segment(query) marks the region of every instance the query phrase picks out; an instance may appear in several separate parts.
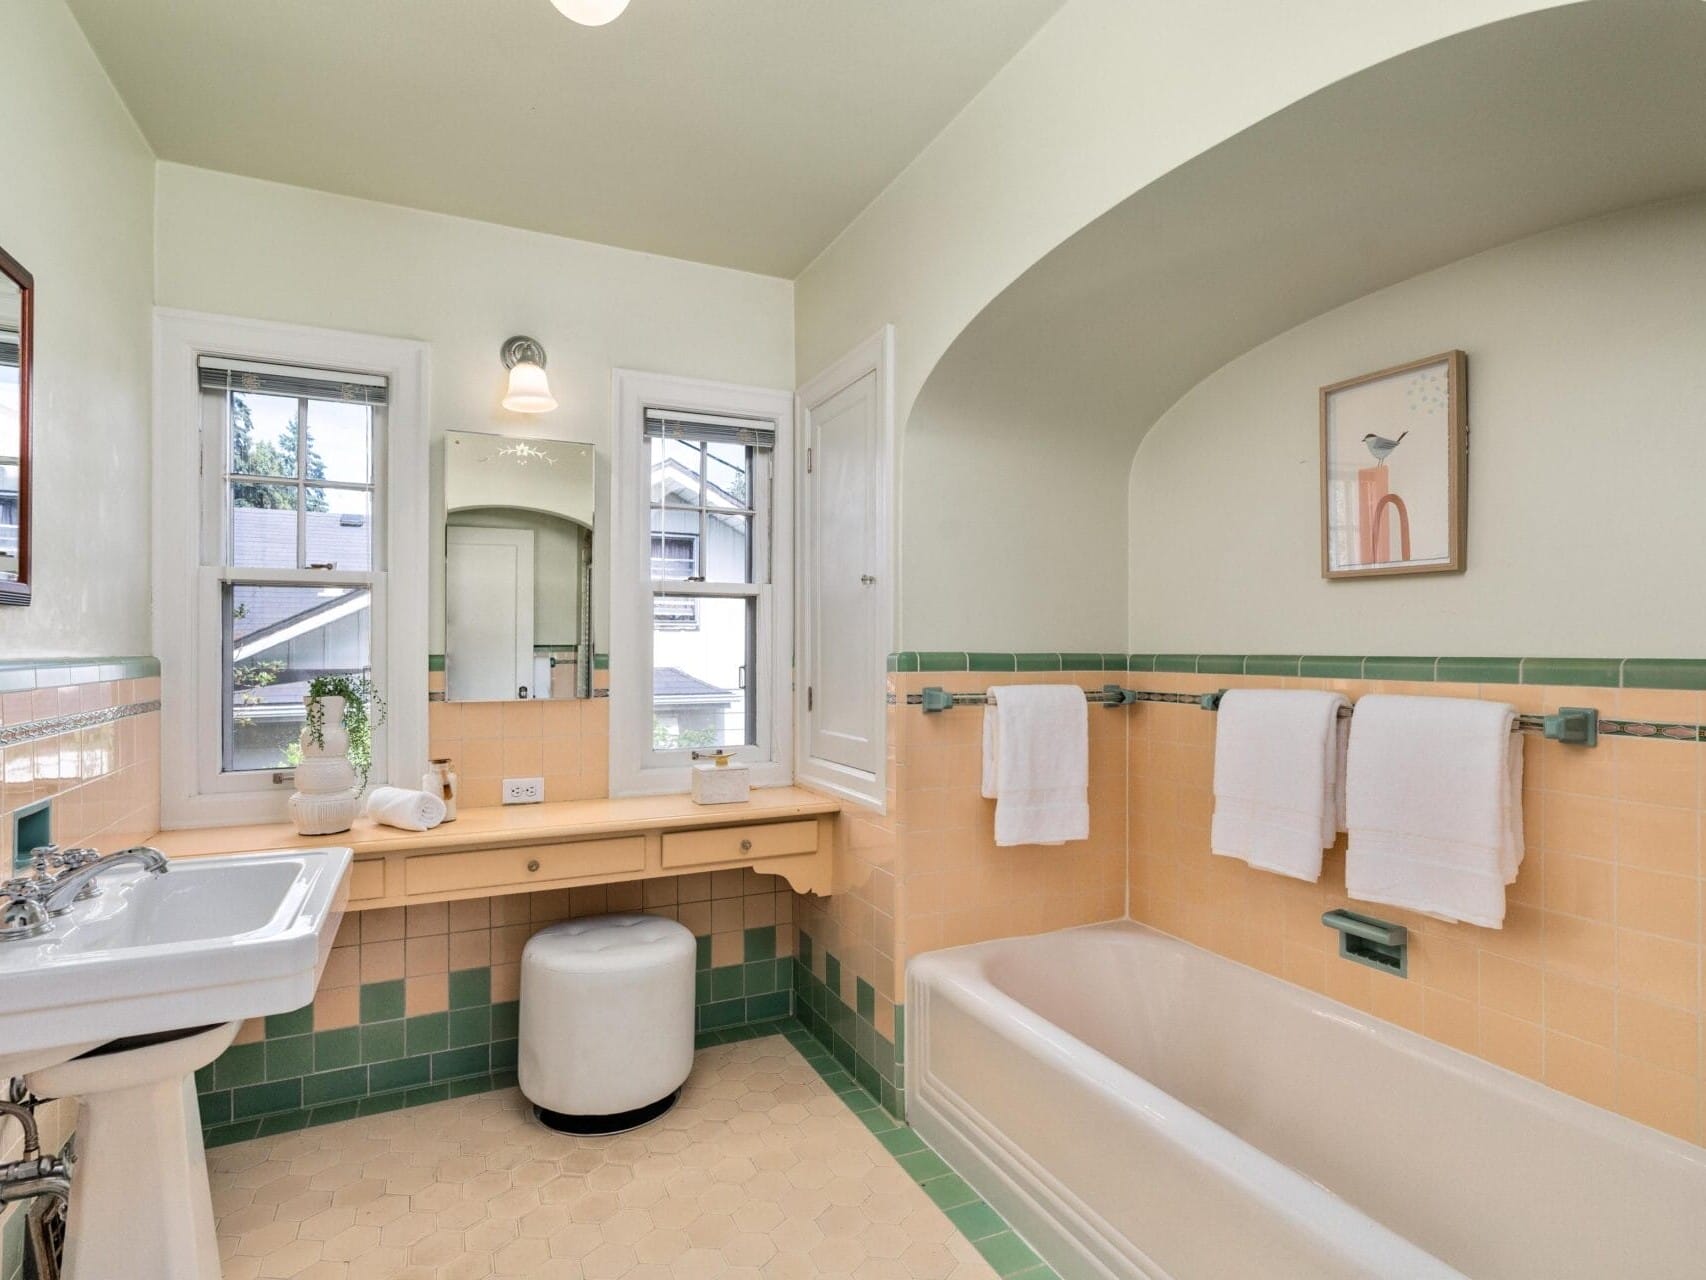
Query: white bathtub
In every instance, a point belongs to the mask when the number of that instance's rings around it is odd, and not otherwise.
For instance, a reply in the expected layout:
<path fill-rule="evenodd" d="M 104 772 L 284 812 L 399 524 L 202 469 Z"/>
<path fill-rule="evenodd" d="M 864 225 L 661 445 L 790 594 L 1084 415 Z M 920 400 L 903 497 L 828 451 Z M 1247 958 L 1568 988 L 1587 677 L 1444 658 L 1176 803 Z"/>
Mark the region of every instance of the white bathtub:
<path fill-rule="evenodd" d="M 909 965 L 907 1003 L 909 1115 L 917 1129 L 1069 1280 L 1111 1276 L 1200 1280 L 1472 1277 L 1476 1280 L 1697 1280 L 1706 1275 L 1706 1152 L 1316 995 L 1133 923 L 1116 923 L 925 954 Z"/>

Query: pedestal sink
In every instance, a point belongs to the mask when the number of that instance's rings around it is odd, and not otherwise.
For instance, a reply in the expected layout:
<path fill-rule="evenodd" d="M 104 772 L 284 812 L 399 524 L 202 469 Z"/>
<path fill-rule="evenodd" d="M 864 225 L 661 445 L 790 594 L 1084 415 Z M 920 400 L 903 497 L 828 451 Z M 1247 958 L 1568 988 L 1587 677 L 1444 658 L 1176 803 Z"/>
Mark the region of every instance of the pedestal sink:
<path fill-rule="evenodd" d="M 41 1096 L 78 1096 L 78 1161 L 70 1203 L 64 1280 L 219 1280 L 220 1274 L 192 1074 L 224 1051 L 244 1019 L 295 1010 L 311 1002 L 346 903 L 350 850 L 335 848 L 174 861 L 165 874 L 115 870 L 100 881 L 100 896 L 76 904 L 45 936 L 0 942 L 0 1077 L 22 1074 Z"/>

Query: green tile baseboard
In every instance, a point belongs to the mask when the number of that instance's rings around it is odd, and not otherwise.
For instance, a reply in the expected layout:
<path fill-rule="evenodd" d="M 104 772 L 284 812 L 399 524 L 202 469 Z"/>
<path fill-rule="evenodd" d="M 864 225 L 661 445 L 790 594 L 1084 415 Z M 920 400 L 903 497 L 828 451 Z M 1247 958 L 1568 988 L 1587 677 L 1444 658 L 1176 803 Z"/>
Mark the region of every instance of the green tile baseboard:
<path fill-rule="evenodd" d="M 476 967 L 450 973 L 448 1010 L 407 1017 L 402 979 L 362 985 L 357 1026 L 315 1030 L 312 1006 L 265 1019 L 263 1040 L 233 1046 L 195 1076 L 206 1145 L 212 1146 L 513 1085 L 518 1051 L 519 1001 L 492 1001 L 490 967 Z M 710 937 L 697 938 L 696 1035 L 705 1037 L 793 1016 L 795 979 L 793 957 L 777 955 L 777 927 L 772 925 L 745 930 L 743 963 L 712 967 Z"/>
<path fill-rule="evenodd" d="M 892 1042 L 874 1026 L 875 992 L 865 980 L 855 978 L 855 1006 L 849 1006 L 839 997 L 841 962 L 832 953 L 824 952 L 826 979 L 818 979 L 813 973 L 815 942 L 810 934 L 801 929 L 793 976 L 795 1016 L 813 1037 L 824 1046 L 839 1063 L 896 1118 L 904 1118 L 904 1008 L 895 1005 L 895 1038 Z"/>
<path fill-rule="evenodd" d="M 1415 681 L 1706 691 L 1706 658 L 1566 658 L 1477 656 L 1348 655 L 1130 654 L 1072 652 L 898 651 L 888 655 L 887 670 L 898 673 L 937 672 L 1111 671 Z"/>

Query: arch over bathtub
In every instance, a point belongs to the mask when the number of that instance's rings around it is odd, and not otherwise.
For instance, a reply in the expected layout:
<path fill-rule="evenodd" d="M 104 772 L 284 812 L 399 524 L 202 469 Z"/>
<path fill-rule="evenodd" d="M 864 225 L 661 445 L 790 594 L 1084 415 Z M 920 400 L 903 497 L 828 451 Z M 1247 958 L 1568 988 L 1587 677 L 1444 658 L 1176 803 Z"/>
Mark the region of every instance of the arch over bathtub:
<path fill-rule="evenodd" d="M 1142 435 L 1173 403 L 1213 370 L 1303 321 L 1375 290 L 1514 239 L 1613 210 L 1706 189 L 1706 108 L 1695 79 L 1706 49 L 1706 6 L 1695 0 L 1639 0 L 1551 8 L 1452 36 L 1369 68 L 1293 104 L 1148 184 L 1040 259 L 966 325 L 925 379 L 903 430 L 900 635 L 906 648 L 1110 649 L 1126 644 L 1127 478 Z"/>

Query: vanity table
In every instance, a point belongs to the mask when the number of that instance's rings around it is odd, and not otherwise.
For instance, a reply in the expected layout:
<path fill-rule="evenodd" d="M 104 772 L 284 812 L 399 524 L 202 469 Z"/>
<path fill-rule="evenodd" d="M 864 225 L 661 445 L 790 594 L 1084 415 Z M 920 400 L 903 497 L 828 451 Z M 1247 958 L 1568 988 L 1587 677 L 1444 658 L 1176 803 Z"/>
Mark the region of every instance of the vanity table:
<path fill-rule="evenodd" d="M 782 877 L 795 891 L 827 895 L 832 891 L 837 800 L 795 786 L 755 790 L 749 802 L 705 807 L 677 795 L 463 809 L 457 819 L 427 832 L 402 831 L 359 818 L 351 831 L 332 836 L 302 837 L 287 823 L 160 832 L 150 843 L 175 859 L 254 851 L 339 846 L 353 849 L 348 911 L 401 906 L 745 868 Z"/>

